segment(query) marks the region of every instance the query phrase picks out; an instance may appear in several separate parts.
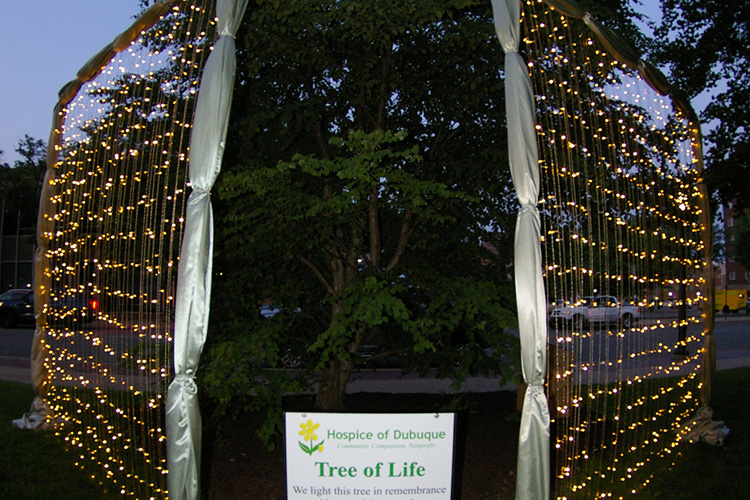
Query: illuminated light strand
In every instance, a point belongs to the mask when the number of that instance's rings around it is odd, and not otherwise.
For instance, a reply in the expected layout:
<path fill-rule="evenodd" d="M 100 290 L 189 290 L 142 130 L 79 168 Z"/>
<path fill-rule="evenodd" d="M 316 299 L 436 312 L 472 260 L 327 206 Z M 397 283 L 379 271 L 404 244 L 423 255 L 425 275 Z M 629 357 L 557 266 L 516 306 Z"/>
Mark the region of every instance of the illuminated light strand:
<path fill-rule="evenodd" d="M 187 1 L 177 0 L 155 26 L 142 33 L 133 44 L 121 52 L 65 106 L 55 175 L 50 213 L 41 214 L 52 229 L 43 234 L 51 242 L 46 252 L 51 289 L 45 291 L 51 301 L 46 311 L 49 326 L 45 341 L 50 387 L 46 398 L 55 415 L 54 432 L 74 450 L 77 466 L 97 465 L 93 480 L 109 483 L 109 488 L 131 498 L 163 498 L 167 495 L 164 416 L 167 385 L 171 377 L 172 316 L 174 309 L 174 289 L 187 193 L 188 142 L 201 71 L 215 33 L 215 19 L 211 12 L 214 2 L 204 2 L 209 8 Z M 94 314 L 86 303 L 90 298 L 99 301 Z"/>
<path fill-rule="evenodd" d="M 685 300 L 677 293 L 681 285 L 688 291 L 688 304 L 702 306 L 706 300 L 701 293 L 703 285 L 702 198 L 688 131 L 669 103 L 623 66 L 609 56 L 581 23 L 569 21 L 537 0 L 528 0 L 524 13 L 524 51 L 534 83 L 539 120 L 537 125 L 542 191 L 540 203 L 545 284 L 548 297 L 574 303 L 585 295 L 604 294 L 626 299 L 646 313 L 671 297 L 674 312 Z M 686 319 L 645 319 L 631 329 L 559 326 L 550 329 L 550 339 L 559 353 L 548 368 L 555 381 L 555 493 L 559 499 L 622 498 L 633 496 L 648 485 L 661 467 L 668 466 L 679 456 L 677 429 L 692 416 L 698 405 L 699 374 L 705 329 L 701 318 L 689 315 Z M 684 342 L 677 339 L 680 327 L 688 329 Z M 690 354 L 675 358 L 674 353 L 684 346 Z"/>

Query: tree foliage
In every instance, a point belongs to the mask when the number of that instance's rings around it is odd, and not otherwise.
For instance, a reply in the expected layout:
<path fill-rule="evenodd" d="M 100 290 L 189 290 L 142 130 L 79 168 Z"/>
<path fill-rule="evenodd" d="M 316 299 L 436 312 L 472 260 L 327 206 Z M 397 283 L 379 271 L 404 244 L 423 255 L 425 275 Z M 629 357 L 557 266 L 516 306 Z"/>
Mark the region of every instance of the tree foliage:
<path fill-rule="evenodd" d="M 507 165 L 502 76 L 503 52 L 494 34 L 489 2 L 465 0 L 420 3 L 391 0 L 375 2 L 302 0 L 252 3 L 238 35 L 238 75 L 223 171 L 216 184 L 217 237 L 212 327 L 205 359 L 207 390 L 229 405 L 252 393 L 248 405 L 277 402 L 278 391 L 303 389 L 308 377 L 273 371 L 290 352 L 317 376 L 319 408 L 340 409 L 349 375 L 364 361 L 360 350 L 370 343 L 379 349 L 370 360 L 398 357 L 406 370 L 430 371 L 459 381 L 472 370 L 502 372 L 502 361 L 512 357 L 513 339 L 501 333 L 514 320 L 509 271 L 515 203 Z M 265 299 L 280 313 L 265 319 L 257 309 Z M 227 366 L 227 355 L 237 364 Z"/>
<path fill-rule="evenodd" d="M 701 114 L 701 119 L 711 130 L 706 136 L 709 146 L 706 158 L 709 184 L 713 190 L 717 190 L 723 202 L 733 200 L 738 209 L 750 208 L 750 188 L 747 183 L 735 181 L 750 175 L 750 150 L 748 145 L 750 137 L 750 109 L 747 105 L 747 97 L 750 87 L 750 4 L 740 0 L 723 1 L 715 0 L 664 0 L 663 5 L 663 23 L 656 33 L 659 42 L 654 54 L 656 60 L 668 66 L 675 86 L 692 98 L 706 91 L 711 91 L 714 97 Z"/>
<path fill-rule="evenodd" d="M 614 30 L 632 45 L 633 49 L 640 53 L 647 52 L 654 42 L 639 28 L 638 23 L 649 23 L 648 17 L 640 11 L 639 5 L 649 0 L 580 0 L 579 2 L 583 10 L 590 13 L 605 26 Z"/>
<path fill-rule="evenodd" d="M 20 155 L 21 159 L 15 161 L 12 166 L 6 163 L 0 164 L 0 196 L 5 215 L 13 220 L 13 224 L 4 224 L 3 230 L 5 234 L 15 234 L 17 224 L 23 228 L 36 228 L 36 220 L 43 177 L 46 167 L 45 161 L 46 153 L 46 146 L 43 141 L 25 135 L 19 142 L 15 151 Z"/>

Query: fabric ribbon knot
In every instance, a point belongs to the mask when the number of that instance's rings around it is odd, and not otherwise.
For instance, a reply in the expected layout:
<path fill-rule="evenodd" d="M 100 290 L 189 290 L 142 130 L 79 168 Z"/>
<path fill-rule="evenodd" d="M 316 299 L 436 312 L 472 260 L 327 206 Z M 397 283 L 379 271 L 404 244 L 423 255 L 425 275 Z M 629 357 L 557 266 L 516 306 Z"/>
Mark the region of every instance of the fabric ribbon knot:
<path fill-rule="evenodd" d="M 198 388 L 193 375 L 183 374 L 177 374 L 172 383 L 181 386 L 182 390 L 189 394 L 194 395 L 198 393 Z"/>
<path fill-rule="evenodd" d="M 534 204 L 523 204 L 522 206 L 521 204 L 519 211 L 522 213 L 527 214 L 529 213 L 534 214 L 538 214 L 538 207 Z"/>

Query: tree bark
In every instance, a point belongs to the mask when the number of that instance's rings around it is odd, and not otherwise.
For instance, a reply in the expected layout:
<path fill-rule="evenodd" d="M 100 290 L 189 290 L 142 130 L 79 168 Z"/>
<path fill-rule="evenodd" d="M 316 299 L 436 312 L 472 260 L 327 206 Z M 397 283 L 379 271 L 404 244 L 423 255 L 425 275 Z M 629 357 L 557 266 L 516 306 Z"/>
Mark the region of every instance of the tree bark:
<path fill-rule="evenodd" d="M 397 247 L 385 271 L 386 273 L 390 273 L 398 265 L 400 258 L 405 251 L 411 235 L 414 231 L 415 225 L 413 222 L 413 211 L 408 209 L 404 216 L 400 233 L 399 240 Z"/>
<path fill-rule="evenodd" d="M 316 398 L 316 405 L 319 410 L 330 411 L 341 411 L 345 409 L 344 401 L 346 388 L 352 371 L 352 363 L 351 359 L 337 359 L 327 363 L 320 373 L 319 386 Z"/>
<path fill-rule="evenodd" d="M 318 409 L 328 411 L 339 411 L 344 409 L 344 399 L 345 391 L 352 369 L 352 362 L 350 358 L 341 359 L 337 358 L 328 361 L 321 370 L 319 374 L 319 386 L 316 396 L 316 405 Z M 333 297 L 343 292 L 347 285 L 347 266 L 341 255 L 333 254 L 329 265 L 332 277 Z M 335 322 L 341 311 L 341 304 L 337 299 L 331 306 L 331 323 Z M 342 235 L 338 234 L 340 240 Z"/>

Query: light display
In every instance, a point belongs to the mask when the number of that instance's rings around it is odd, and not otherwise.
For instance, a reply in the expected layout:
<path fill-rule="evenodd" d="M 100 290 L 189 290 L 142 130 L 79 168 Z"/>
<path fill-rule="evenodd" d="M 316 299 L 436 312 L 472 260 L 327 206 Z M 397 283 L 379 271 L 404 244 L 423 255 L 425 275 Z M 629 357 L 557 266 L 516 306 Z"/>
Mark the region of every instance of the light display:
<path fill-rule="evenodd" d="M 564 309 L 582 305 L 585 297 L 612 296 L 638 311 L 638 316 L 601 325 L 564 321 L 550 329 L 550 390 L 553 443 L 554 491 L 560 499 L 621 498 L 637 494 L 661 467 L 669 466 L 679 453 L 679 428 L 693 416 L 699 405 L 702 342 L 707 326 L 699 311 L 706 304 L 704 269 L 705 205 L 693 154 L 695 134 L 670 103 L 642 81 L 631 65 L 617 62 L 581 22 L 574 23 L 539 0 L 527 0 L 524 15 L 524 54 L 535 86 L 541 173 L 542 246 L 547 297 Z M 102 51 L 115 57 L 82 86 L 79 81 L 62 92 L 78 94 L 60 111 L 62 119 L 54 175 L 48 175 L 50 194 L 41 225 L 48 263 L 38 293 L 47 298 L 43 317 L 47 400 L 54 413 L 54 430 L 70 445 L 80 464 L 94 462 L 101 473 L 95 477 L 113 491 L 136 498 L 166 497 L 165 401 L 171 370 L 175 282 L 188 188 L 189 138 L 201 71 L 215 35 L 212 4 L 175 0 L 151 28 L 144 27 L 132 45 Z M 651 314 L 655 311 L 682 311 L 687 302 L 691 313 Z"/>
<path fill-rule="evenodd" d="M 42 217 L 47 260 L 40 292 L 46 298 L 44 347 L 47 354 L 44 365 L 48 380 L 46 399 L 54 415 L 54 431 L 71 447 L 79 465 L 94 463 L 95 477 L 109 491 L 133 498 L 166 498 L 165 408 L 166 390 L 171 377 L 175 286 L 188 188 L 189 140 L 201 72 L 215 35 L 213 2 L 178 1 L 157 4 L 134 24 L 134 41 L 115 54 L 109 47 L 100 53 L 114 56 L 88 79 L 60 112 L 61 118 L 53 176 L 48 176 L 50 194 Z M 141 26 L 152 16 L 151 26 Z"/>
<path fill-rule="evenodd" d="M 702 197 L 687 120 L 673 109 L 672 102 L 651 88 L 629 64 L 619 63 L 582 21 L 568 18 L 540 1 L 530 0 L 525 5 L 525 56 L 535 86 L 541 175 L 542 246 L 547 297 L 563 310 L 614 313 L 607 322 L 561 320 L 550 324 L 549 342 L 557 348 L 558 356 L 550 357 L 549 376 L 556 380 L 552 411 L 553 489 L 558 499 L 625 498 L 637 494 L 660 469 L 670 466 L 678 454 L 679 428 L 695 414 L 699 406 L 699 380 L 704 322 L 699 312 L 704 304 Z M 599 297 L 615 297 L 619 306 L 593 302 Z M 631 309 L 639 319 L 632 324 L 622 318 Z"/>

